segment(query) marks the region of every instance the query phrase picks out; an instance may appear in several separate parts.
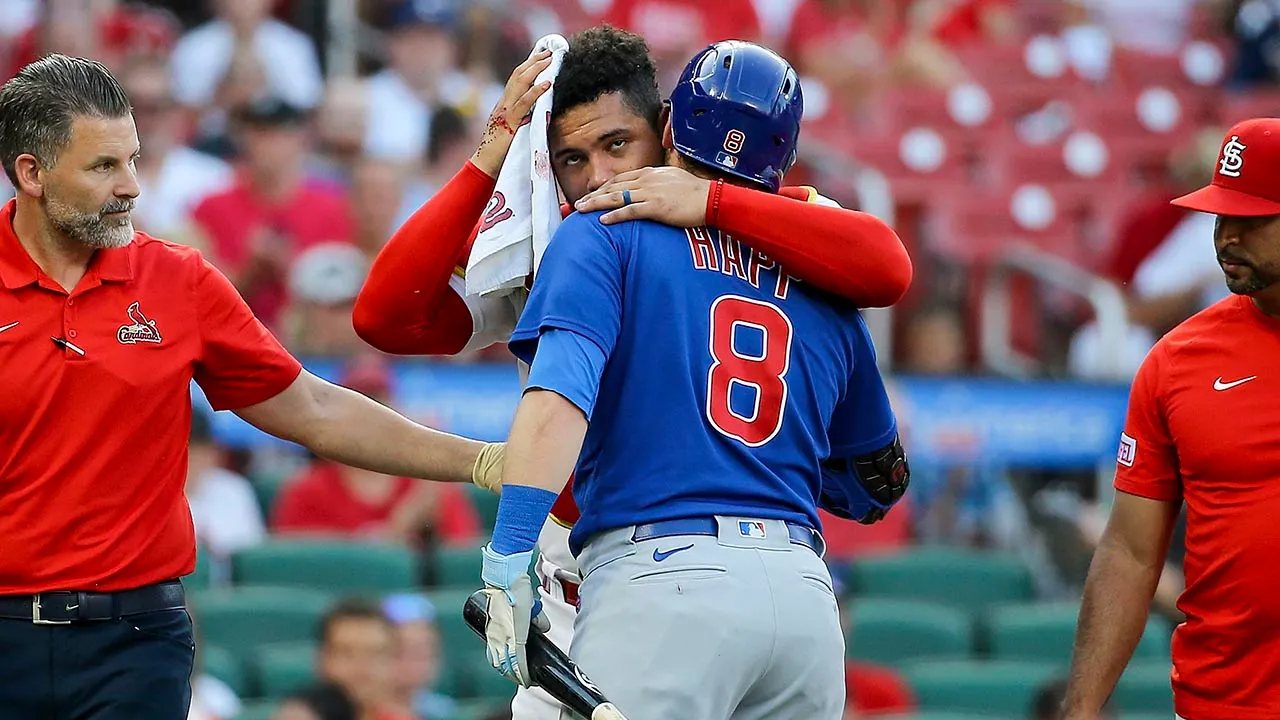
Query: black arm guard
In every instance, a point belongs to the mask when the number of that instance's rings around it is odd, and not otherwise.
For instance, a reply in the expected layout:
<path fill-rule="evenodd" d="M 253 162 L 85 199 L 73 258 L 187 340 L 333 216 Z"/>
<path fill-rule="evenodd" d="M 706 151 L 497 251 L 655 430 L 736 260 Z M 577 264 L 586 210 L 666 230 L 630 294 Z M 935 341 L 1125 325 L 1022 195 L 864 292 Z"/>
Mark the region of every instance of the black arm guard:
<path fill-rule="evenodd" d="M 909 485 L 910 476 L 909 467 L 899 437 L 895 435 L 891 443 L 875 451 L 850 458 L 830 458 L 824 462 L 824 466 L 833 471 L 855 475 L 872 500 L 880 506 L 858 520 L 861 524 L 872 524 L 883 518 L 891 507 L 904 495 Z"/>

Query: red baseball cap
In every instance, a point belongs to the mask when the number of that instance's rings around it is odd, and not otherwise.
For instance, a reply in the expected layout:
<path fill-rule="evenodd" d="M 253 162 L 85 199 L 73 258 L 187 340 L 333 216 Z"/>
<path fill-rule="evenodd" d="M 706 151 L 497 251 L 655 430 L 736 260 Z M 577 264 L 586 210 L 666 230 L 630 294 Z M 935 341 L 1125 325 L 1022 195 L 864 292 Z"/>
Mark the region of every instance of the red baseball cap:
<path fill-rule="evenodd" d="M 1254 118 L 1237 123 L 1227 132 L 1219 153 L 1217 165 L 1210 185 L 1173 200 L 1173 205 L 1211 214 L 1231 216 L 1259 216 L 1280 215 L 1280 118 Z"/>

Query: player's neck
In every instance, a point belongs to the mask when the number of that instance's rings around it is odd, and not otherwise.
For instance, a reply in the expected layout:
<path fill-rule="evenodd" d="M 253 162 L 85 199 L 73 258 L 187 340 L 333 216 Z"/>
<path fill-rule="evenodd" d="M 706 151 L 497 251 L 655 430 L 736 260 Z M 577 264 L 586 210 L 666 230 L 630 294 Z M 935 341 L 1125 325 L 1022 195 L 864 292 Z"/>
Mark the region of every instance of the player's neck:
<path fill-rule="evenodd" d="M 13 228 L 19 242 L 39 268 L 47 275 L 68 291 L 73 290 L 86 271 L 96 249 L 70 238 L 51 225 L 36 200 L 20 196 L 13 220 Z"/>
<path fill-rule="evenodd" d="M 1259 292 L 1252 295 L 1251 298 L 1255 305 L 1263 314 L 1276 318 L 1280 318 L 1280 283 L 1277 283 Z"/>

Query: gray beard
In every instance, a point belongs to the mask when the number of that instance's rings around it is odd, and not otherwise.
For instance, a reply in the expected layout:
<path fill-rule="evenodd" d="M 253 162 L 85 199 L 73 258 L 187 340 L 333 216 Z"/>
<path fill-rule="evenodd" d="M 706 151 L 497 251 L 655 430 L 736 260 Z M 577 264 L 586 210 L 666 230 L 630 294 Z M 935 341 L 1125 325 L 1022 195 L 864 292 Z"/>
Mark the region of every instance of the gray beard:
<path fill-rule="evenodd" d="M 113 202 L 97 213 L 85 213 L 54 199 L 45 197 L 45 206 L 46 214 L 52 226 L 69 238 L 91 248 L 100 249 L 108 249 L 124 247 L 130 243 L 135 234 L 130 215 L 122 219 L 105 217 L 107 212 L 127 208 L 132 209 L 132 203 L 123 203 Z"/>

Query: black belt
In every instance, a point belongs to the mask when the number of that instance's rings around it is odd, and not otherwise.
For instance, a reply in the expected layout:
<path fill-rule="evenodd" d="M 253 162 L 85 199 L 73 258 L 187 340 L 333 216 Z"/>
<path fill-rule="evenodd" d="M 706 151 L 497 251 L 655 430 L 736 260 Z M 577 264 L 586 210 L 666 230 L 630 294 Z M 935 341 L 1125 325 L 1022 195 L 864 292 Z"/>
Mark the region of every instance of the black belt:
<path fill-rule="evenodd" d="M 0 596 L 0 618 L 30 621 L 36 624 L 61 625 L 79 621 L 100 621 L 152 612 L 185 608 L 185 594 L 183 585 L 178 579 L 134 589 L 115 592 L 54 591 L 30 595 Z"/>

